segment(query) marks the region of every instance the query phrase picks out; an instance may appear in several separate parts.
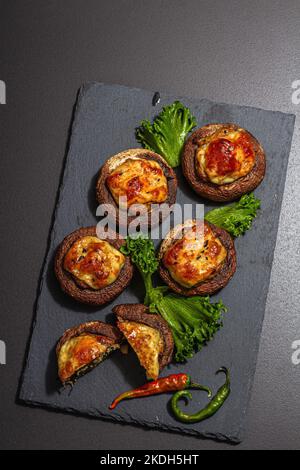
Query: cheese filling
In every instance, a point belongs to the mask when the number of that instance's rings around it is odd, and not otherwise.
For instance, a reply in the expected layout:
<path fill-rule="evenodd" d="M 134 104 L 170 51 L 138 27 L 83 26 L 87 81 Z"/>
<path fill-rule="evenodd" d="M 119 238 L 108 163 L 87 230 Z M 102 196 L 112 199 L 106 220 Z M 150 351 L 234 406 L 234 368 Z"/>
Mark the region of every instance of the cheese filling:
<path fill-rule="evenodd" d="M 64 260 L 64 269 L 69 272 L 77 279 L 89 287 L 95 290 L 105 287 L 113 283 L 118 277 L 125 262 L 125 257 L 121 252 L 116 249 L 109 243 L 94 236 L 87 236 L 79 239 L 74 243 L 66 254 Z"/>
<path fill-rule="evenodd" d="M 210 227 L 205 222 L 204 229 L 198 224 L 186 230 L 182 237 L 173 243 L 163 256 L 163 263 L 168 270 L 172 278 L 183 287 L 190 288 L 194 287 L 202 282 L 211 278 L 221 269 L 227 255 L 227 251 L 219 239 L 214 234 Z"/>
<path fill-rule="evenodd" d="M 161 167 L 156 161 L 150 160 L 129 158 L 115 169 L 107 178 L 106 182 L 113 197 L 116 202 L 120 207 L 124 207 L 123 198 L 127 198 L 127 206 L 129 207 L 134 204 L 144 204 L 148 206 L 152 203 L 162 203 L 167 199 L 168 189 L 167 180 Z"/>
<path fill-rule="evenodd" d="M 198 141 L 198 149 L 196 152 L 196 169 L 200 177 L 205 180 L 213 183 L 219 185 L 231 183 L 242 177 L 247 175 L 251 171 L 255 164 L 255 155 L 250 136 L 241 128 L 237 130 L 222 129 L 209 136 L 204 137 Z"/>
<path fill-rule="evenodd" d="M 155 380 L 159 375 L 159 357 L 164 348 L 164 343 L 160 332 L 154 328 L 144 324 L 130 321 L 123 320 L 118 322 L 118 327 L 123 333 L 130 345 L 137 355 L 140 363 L 146 370 L 147 378 Z"/>
<path fill-rule="evenodd" d="M 90 364 L 97 359 L 103 357 L 109 348 L 114 342 L 108 338 L 96 335 L 86 334 L 81 335 L 77 336 L 70 339 L 63 344 L 60 350 L 58 358 L 58 369 L 59 377 L 63 383 L 64 382 L 72 378 L 72 376 L 82 368 Z M 114 349 L 118 346 L 114 345 Z"/>

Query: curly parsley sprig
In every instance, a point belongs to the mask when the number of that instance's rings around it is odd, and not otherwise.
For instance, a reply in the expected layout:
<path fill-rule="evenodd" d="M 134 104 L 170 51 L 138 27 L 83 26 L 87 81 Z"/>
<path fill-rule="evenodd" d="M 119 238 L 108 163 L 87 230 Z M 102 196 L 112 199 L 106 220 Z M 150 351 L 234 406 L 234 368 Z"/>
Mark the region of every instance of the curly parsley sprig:
<path fill-rule="evenodd" d="M 155 252 L 153 241 L 145 237 L 139 237 L 135 238 L 127 237 L 125 246 L 121 248 L 122 253 L 129 256 L 140 272 L 144 281 L 146 293 L 145 299 L 145 303 L 149 308 L 151 312 L 155 312 L 161 315 L 169 325 L 173 335 L 175 346 L 175 361 L 182 362 L 190 358 L 208 342 L 210 341 L 222 325 L 222 316 L 227 310 L 222 301 L 212 303 L 208 296 L 204 297 L 196 296 L 188 298 L 173 294 L 167 293 L 167 286 L 153 287 L 152 275 L 156 272 L 158 265 L 158 261 Z"/>
<path fill-rule="evenodd" d="M 205 220 L 229 232 L 234 238 L 244 234 L 248 230 L 251 228 L 253 219 L 257 216 L 257 212 L 261 204 L 259 199 L 255 197 L 253 193 L 242 195 L 240 201 L 208 211 L 205 215 Z"/>
<path fill-rule="evenodd" d="M 180 159 L 183 146 L 188 133 L 192 131 L 196 127 L 197 123 L 195 118 L 189 109 L 184 106 L 181 102 L 176 101 L 172 104 L 164 107 L 159 115 L 155 117 L 152 124 L 149 120 L 143 120 L 140 125 L 136 130 L 136 140 L 145 148 L 151 150 L 161 155 L 171 167 L 176 167 L 180 165 Z"/>

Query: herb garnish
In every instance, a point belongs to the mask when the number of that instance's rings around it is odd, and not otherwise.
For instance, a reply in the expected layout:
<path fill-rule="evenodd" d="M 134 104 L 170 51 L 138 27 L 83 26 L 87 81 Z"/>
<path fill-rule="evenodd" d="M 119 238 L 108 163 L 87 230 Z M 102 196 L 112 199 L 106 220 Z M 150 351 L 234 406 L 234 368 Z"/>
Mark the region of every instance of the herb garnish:
<path fill-rule="evenodd" d="M 167 322 L 172 332 L 175 345 L 175 362 L 182 362 L 192 357 L 196 351 L 201 350 L 204 345 L 213 338 L 214 335 L 222 325 L 222 313 L 228 311 L 221 301 L 214 303 L 210 302 L 209 296 L 194 296 L 188 298 L 173 294 L 167 293 L 168 287 L 164 286 L 157 287 L 153 287 L 152 276 L 158 268 L 158 262 L 155 252 L 153 241 L 148 238 L 139 236 L 141 237 L 135 238 L 127 237 L 126 244 L 121 249 L 122 253 L 131 257 L 132 262 L 136 265 L 144 281 L 146 294 L 144 303 L 148 306 L 151 312 L 160 314 Z"/>
<path fill-rule="evenodd" d="M 244 234 L 248 230 L 251 228 L 253 219 L 257 216 L 257 211 L 260 207 L 260 200 L 255 197 L 253 193 L 243 195 L 239 201 L 229 205 L 224 206 L 208 211 L 205 215 L 205 220 L 229 232 L 232 236 L 237 237 Z"/>
<path fill-rule="evenodd" d="M 171 167 L 176 167 L 180 165 L 180 159 L 183 146 L 188 133 L 192 131 L 197 125 L 196 118 L 192 116 L 191 111 L 178 101 L 176 101 L 172 104 L 164 107 L 159 115 L 155 117 L 152 124 L 149 120 L 143 120 L 140 125 L 136 130 L 136 140 L 145 148 L 151 150 L 161 155 Z"/>

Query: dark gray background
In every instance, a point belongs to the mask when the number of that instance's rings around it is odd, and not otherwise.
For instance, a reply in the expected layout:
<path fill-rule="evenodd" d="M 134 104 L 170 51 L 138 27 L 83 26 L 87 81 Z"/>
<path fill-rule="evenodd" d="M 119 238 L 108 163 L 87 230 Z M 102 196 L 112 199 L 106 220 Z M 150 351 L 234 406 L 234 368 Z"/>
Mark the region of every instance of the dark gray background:
<path fill-rule="evenodd" d="M 165 90 L 173 94 L 201 97 L 299 114 L 300 107 L 291 103 L 292 82 L 300 77 L 300 1 L 182 1 L 178 0 L 128 1 L 71 0 L 42 2 L 9 0 L 0 2 L 0 79 L 7 83 L 7 105 L 0 105 L 1 170 L 1 315 L 0 338 L 7 343 L 7 366 L 0 366 L 1 399 L 0 408 L 0 448 L 191 449 L 220 448 L 229 446 L 193 438 L 92 420 L 15 405 L 15 397 L 31 323 L 38 278 L 45 251 L 64 156 L 72 110 L 78 88 L 83 82 L 95 80 L 151 89 Z M 248 419 L 247 439 L 237 448 L 300 448 L 300 411 L 299 402 L 300 368 L 291 363 L 291 343 L 300 338 L 299 283 L 300 246 L 297 232 L 300 228 L 299 201 L 300 168 L 297 154 L 300 145 L 297 119 L 284 197 L 274 264 L 254 387 Z"/>

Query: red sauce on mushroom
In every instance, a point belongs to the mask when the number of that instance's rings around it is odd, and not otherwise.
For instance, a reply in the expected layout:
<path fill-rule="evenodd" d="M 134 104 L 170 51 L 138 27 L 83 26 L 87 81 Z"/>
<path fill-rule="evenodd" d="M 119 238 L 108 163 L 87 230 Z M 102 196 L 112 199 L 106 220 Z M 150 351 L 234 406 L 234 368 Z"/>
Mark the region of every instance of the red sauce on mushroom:
<path fill-rule="evenodd" d="M 254 153 L 253 146 L 248 136 L 245 132 L 241 132 L 237 140 L 231 141 L 225 138 L 220 138 L 213 141 L 208 146 L 205 157 L 208 170 L 216 170 L 217 174 L 223 176 L 233 173 L 241 169 L 242 164 L 237 157 L 237 150 L 238 148 L 242 149 L 243 153 L 245 159 L 254 159 Z"/>
<path fill-rule="evenodd" d="M 244 132 L 241 132 L 239 138 L 237 139 L 236 144 L 242 148 L 244 153 L 245 158 L 254 158 L 254 151 L 253 146 L 250 140 L 248 135 Z"/>
<path fill-rule="evenodd" d="M 143 186 L 143 185 L 139 176 L 136 176 L 134 177 L 128 181 L 127 198 L 129 201 L 131 200 L 140 193 Z"/>
<path fill-rule="evenodd" d="M 231 173 L 239 169 L 240 164 L 236 158 L 236 144 L 224 138 L 220 138 L 210 143 L 207 150 L 206 155 L 206 162 L 207 168 L 211 170 L 216 168 L 218 175 L 223 176 L 227 174 Z"/>
<path fill-rule="evenodd" d="M 89 253 L 85 257 L 83 260 L 78 261 L 76 260 L 67 267 L 71 268 L 75 265 L 80 266 L 80 271 L 88 274 L 92 274 L 100 281 L 99 286 L 101 285 L 101 281 L 105 281 L 108 277 L 110 272 L 105 262 L 106 261 L 104 256 L 96 257 L 95 254 L 98 253 L 102 256 L 101 250 L 98 244 L 91 244 Z"/>

